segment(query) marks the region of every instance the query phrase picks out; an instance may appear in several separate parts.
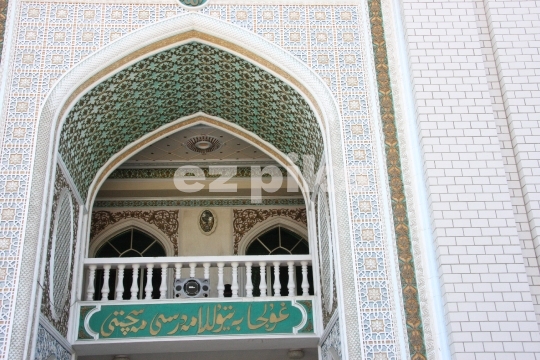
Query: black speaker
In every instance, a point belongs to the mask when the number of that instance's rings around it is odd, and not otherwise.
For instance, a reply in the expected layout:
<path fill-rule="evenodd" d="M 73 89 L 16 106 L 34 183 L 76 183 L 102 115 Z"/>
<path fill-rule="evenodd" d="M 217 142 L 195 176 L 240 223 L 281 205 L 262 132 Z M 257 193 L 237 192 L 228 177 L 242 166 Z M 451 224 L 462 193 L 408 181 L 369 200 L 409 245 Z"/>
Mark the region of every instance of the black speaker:
<path fill-rule="evenodd" d="M 174 283 L 174 298 L 196 298 L 207 297 L 209 296 L 210 288 L 209 279 L 189 278 L 184 279 L 176 279 Z"/>

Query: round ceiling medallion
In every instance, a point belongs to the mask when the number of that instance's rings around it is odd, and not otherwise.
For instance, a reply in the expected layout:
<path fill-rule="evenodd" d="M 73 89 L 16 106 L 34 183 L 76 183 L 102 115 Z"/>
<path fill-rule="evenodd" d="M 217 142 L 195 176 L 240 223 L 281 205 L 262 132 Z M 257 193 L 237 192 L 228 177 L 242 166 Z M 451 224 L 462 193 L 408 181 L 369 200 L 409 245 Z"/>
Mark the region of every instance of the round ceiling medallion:
<path fill-rule="evenodd" d="M 188 149 L 195 152 L 202 154 L 213 152 L 221 147 L 220 141 L 216 138 L 209 136 L 205 135 L 201 135 L 189 139 L 185 144 Z"/>

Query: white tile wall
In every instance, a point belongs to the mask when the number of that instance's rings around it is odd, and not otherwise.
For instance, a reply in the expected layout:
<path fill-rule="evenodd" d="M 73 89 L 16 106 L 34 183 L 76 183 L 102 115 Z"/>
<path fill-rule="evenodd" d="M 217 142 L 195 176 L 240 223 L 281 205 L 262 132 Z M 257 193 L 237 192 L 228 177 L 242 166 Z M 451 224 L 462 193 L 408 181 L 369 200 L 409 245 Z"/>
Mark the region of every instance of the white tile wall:
<path fill-rule="evenodd" d="M 486 40 L 481 27 L 483 19 L 479 14 L 476 1 L 450 0 L 435 0 L 429 1 L 403 0 L 404 27 L 408 48 L 419 135 L 424 156 L 424 164 L 429 200 L 432 212 L 432 227 L 439 265 L 439 275 L 444 298 L 447 327 L 453 357 L 457 359 L 529 359 L 540 358 L 539 335 L 514 213 L 512 209 L 512 198 L 505 171 L 505 164 L 512 164 L 503 126 L 504 113 L 497 100 L 494 69 L 489 62 L 493 60 L 485 50 Z M 538 124 L 529 124 L 529 132 L 534 127 L 538 128 Z M 518 1 L 502 1 L 506 3 L 526 3 Z"/>

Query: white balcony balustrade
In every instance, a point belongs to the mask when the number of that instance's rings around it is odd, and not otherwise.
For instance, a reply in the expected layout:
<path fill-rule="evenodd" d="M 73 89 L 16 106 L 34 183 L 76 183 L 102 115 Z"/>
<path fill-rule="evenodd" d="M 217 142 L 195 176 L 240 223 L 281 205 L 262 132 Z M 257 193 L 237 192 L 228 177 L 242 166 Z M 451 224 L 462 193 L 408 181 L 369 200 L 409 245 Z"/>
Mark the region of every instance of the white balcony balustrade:
<path fill-rule="evenodd" d="M 140 299 L 169 299 L 176 298 L 180 300 L 189 299 L 189 295 L 180 296 L 173 288 L 175 283 L 187 279 L 205 279 L 211 286 L 204 297 L 230 297 L 234 298 L 243 297 L 251 298 L 255 296 L 265 297 L 296 296 L 308 296 L 313 290 L 311 284 L 311 255 L 281 255 L 279 256 L 238 256 L 133 258 L 87 258 L 84 262 L 86 277 L 86 292 L 84 299 L 88 301 L 101 300 L 101 301 L 116 300 L 136 301 Z M 203 297 L 199 293 L 192 298 Z"/>

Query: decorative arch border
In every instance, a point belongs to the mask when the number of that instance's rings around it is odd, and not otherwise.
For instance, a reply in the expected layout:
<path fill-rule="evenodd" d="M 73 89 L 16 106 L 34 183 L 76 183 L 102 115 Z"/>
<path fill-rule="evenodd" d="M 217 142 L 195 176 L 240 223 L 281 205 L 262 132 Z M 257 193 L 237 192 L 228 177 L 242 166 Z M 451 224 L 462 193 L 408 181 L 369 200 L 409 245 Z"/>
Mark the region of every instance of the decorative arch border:
<path fill-rule="evenodd" d="M 179 210 L 127 210 L 114 212 L 105 210 L 93 211 L 91 219 L 90 240 L 91 241 L 110 226 L 121 222 L 124 230 L 124 221 L 127 220 L 137 223 L 138 221 L 131 220 L 137 220 L 155 226 L 163 234 L 167 237 L 168 241 L 163 243 L 166 247 L 170 242 L 173 248 L 172 255 L 178 256 L 178 238 L 179 222 L 178 220 Z"/>
<path fill-rule="evenodd" d="M 267 222 L 265 221 L 272 218 L 283 219 L 290 219 L 298 224 L 303 224 L 307 228 L 307 210 L 304 208 L 285 208 L 283 209 L 233 209 L 233 228 L 234 250 L 235 255 L 239 255 L 239 246 L 245 236 L 249 233 L 249 236 L 253 237 L 254 233 L 250 231 L 258 224 L 263 224 Z M 265 225 L 266 228 L 271 225 Z M 256 227 L 260 229 L 260 225 Z"/>
<path fill-rule="evenodd" d="M 308 239 L 308 232 L 307 225 L 296 221 L 289 217 L 278 216 L 276 217 L 271 217 L 261 222 L 254 224 L 252 228 L 247 231 L 242 237 L 237 245 L 237 250 L 234 255 L 244 255 L 248 247 L 256 237 L 269 230 L 278 226 L 288 229 L 302 236 L 306 239 Z M 233 222 L 233 231 L 235 228 Z"/>
<path fill-rule="evenodd" d="M 212 40 L 214 44 L 264 68 L 290 85 L 305 97 L 314 110 L 321 127 L 322 135 L 325 143 L 324 154 L 330 169 L 329 187 L 333 190 L 330 194 L 333 216 L 338 220 L 332 225 L 334 232 L 338 235 L 342 267 L 351 269 L 355 267 L 351 230 L 348 221 L 348 198 L 336 197 L 335 193 L 342 192 L 347 183 L 345 175 L 340 116 L 337 103 L 329 89 L 319 76 L 292 54 L 261 37 L 237 26 L 197 13 L 192 13 L 171 18 L 139 29 L 111 43 L 83 60 L 59 79 L 43 103 L 38 116 L 38 125 L 29 198 L 33 199 L 28 205 L 26 217 L 39 220 L 28 223 L 22 241 L 24 245 L 20 255 L 27 260 L 18 264 L 17 274 L 31 274 L 39 264 L 39 251 L 48 231 L 47 222 L 51 215 L 52 191 L 54 184 L 54 169 L 57 162 L 57 144 L 62 123 L 70 104 L 80 98 L 89 87 L 99 82 L 121 67 L 128 66 L 143 54 L 143 50 L 152 44 L 159 42 L 163 47 L 172 46 L 171 36 Z M 36 326 L 38 318 L 34 311 L 26 311 L 32 308 L 38 290 L 31 277 L 18 277 L 19 285 L 31 289 L 31 294 L 16 293 L 12 302 L 16 307 L 8 311 L 14 314 L 7 333 L 24 333 L 28 335 L 16 351 L 23 352 L 31 347 L 34 336 L 31 329 Z M 351 311 L 358 312 L 358 304 L 343 300 L 355 297 L 358 291 L 354 272 L 349 271 L 339 274 L 344 285 L 341 300 L 345 302 L 341 312 Z M 347 317 L 347 337 L 342 341 L 345 349 L 350 338 L 352 346 L 361 336 L 359 318 Z M 84 235 L 90 232 L 87 214 L 81 230 Z M 320 109 L 316 104 L 325 104 Z"/>
<path fill-rule="evenodd" d="M 137 152 L 153 143 L 157 142 L 170 135 L 183 129 L 199 124 L 203 124 L 211 126 L 227 132 L 252 145 L 260 149 L 273 158 L 281 165 L 285 166 L 290 175 L 294 178 L 303 194 L 305 199 L 309 199 L 309 187 L 300 170 L 289 158 L 273 145 L 263 140 L 256 135 L 238 126 L 220 118 L 200 112 L 176 120 L 159 128 L 152 132 L 150 132 L 138 140 L 132 143 L 113 156 L 109 160 L 98 172 L 91 185 L 87 198 L 87 207 L 94 203 L 95 198 L 100 187 L 111 174 L 127 159 Z"/>
<path fill-rule="evenodd" d="M 94 257 L 99 248 L 107 241 L 113 237 L 124 231 L 132 228 L 137 229 L 146 233 L 158 240 L 164 248 L 166 252 L 166 256 L 175 256 L 175 247 L 169 236 L 154 224 L 149 223 L 142 218 L 125 218 L 113 224 L 108 225 L 90 239 L 90 243 L 88 251 L 88 257 Z"/>

